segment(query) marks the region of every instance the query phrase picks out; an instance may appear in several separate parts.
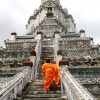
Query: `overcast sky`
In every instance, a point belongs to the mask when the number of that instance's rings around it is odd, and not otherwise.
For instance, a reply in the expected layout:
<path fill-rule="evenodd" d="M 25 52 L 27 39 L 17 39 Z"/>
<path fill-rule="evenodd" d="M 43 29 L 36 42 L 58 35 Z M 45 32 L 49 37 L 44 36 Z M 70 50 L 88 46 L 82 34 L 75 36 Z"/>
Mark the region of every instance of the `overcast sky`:
<path fill-rule="evenodd" d="M 41 0 L 0 0 L 0 36 L 0 46 L 3 46 L 4 44 L 4 40 L 9 39 L 11 35 L 11 32 L 16 32 L 18 36 L 19 35 L 24 35 L 25 33 L 25 29 L 29 16 L 32 15 L 35 9 L 38 8 L 41 2 Z M 81 29 L 85 30 L 86 36 L 94 38 L 94 43 L 97 44 L 97 43 L 100 44 L 100 0 L 60 0 L 60 2 L 63 8 L 67 8 L 69 13 L 70 14 L 72 15 L 76 24 L 77 33 Z"/>

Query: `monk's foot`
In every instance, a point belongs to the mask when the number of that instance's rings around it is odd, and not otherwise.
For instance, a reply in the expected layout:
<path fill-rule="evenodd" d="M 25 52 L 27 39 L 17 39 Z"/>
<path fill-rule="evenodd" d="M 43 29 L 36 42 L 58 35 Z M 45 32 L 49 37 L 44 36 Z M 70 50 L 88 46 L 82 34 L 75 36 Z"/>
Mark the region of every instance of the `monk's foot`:
<path fill-rule="evenodd" d="M 55 81 L 52 81 L 52 89 L 55 90 L 56 90 L 57 87 Z"/>

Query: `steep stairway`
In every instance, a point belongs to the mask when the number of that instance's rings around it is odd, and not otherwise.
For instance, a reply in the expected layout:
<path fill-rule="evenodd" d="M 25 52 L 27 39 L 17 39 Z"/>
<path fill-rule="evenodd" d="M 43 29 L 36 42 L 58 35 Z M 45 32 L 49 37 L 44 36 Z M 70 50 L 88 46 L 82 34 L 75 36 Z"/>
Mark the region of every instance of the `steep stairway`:
<path fill-rule="evenodd" d="M 53 43 L 53 39 L 49 40 L 43 40 L 42 43 L 42 51 L 39 64 L 38 71 L 38 79 L 43 80 L 43 73 L 41 71 L 42 63 L 43 65 L 46 61 L 47 60 L 54 61 L 54 50 Z"/>
<path fill-rule="evenodd" d="M 61 89 L 60 84 L 57 88 L 57 90 L 52 90 L 44 91 L 44 87 L 43 83 L 44 79 L 43 81 L 44 76 L 41 71 L 41 67 L 44 62 L 48 59 L 52 61 L 53 61 L 54 57 L 53 58 L 54 53 L 53 48 L 53 40 L 50 40 L 46 41 L 42 41 L 42 47 L 43 45 L 42 49 L 42 53 L 40 63 L 39 62 L 38 76 L 35 82 L 29 82 L 25 88 L 24 88 L 21 96 L 20 97 L 16 97 L 18 98 L 13 100 L 67 100 L 66 98 L 62 98 Z"/>
<path fill-rule="evenodd" d="M 57 90 L 54 90 L 44 91 L 43 80 L 37 80 L 34 82 L 28 83 L 24 90 L 23 91 L 23 92 L 21 96 L 22 97 L 20 97 L 16 99 L 13 100 L 68 100 L 65 98 L 61 98 L 61 96 L 60 85 Z"/>
<path fill-rule="evenodd" d="M 54 50 L 53 39 L 49 39 L 51 40 L 45 40 L 47 41 L 43 40 L 42 43 L 42 52 L 41 59 L 42 63 L 40 64 L 43 64 L 46 60 L 50 59 L 49 60 L 53 61 L 54 59 Z"/>

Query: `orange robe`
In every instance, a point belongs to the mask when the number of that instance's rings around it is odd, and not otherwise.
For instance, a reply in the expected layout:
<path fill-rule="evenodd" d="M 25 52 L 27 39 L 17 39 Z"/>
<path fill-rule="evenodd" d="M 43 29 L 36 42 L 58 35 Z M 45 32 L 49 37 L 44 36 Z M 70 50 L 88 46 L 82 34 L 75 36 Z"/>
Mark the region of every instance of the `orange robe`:
<path fill-rule="evenodd" d="M 61 76 L 60 71 L 60 67 L 53 63 L 46 63 L 42 65 L 42 72 L 43 72 L 45 76 L 44 77 L 44 90 L 48 90 L 51 86 L 52 81 L 55 81 L 57 87 L 58 83 L 59 85 L 60 79 L 60 74 Z"/>

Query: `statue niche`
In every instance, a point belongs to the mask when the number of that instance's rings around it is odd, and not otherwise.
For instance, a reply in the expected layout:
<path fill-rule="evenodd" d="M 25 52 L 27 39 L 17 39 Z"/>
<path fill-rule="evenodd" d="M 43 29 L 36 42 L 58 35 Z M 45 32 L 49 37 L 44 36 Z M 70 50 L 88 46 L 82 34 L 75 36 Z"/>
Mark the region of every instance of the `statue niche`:
<path fill-rule="evenodd" d="M 52 18 L 53 17 L 52 8 L 53 7 L 48 7 L 47 14 L 47 18 Z"/>

